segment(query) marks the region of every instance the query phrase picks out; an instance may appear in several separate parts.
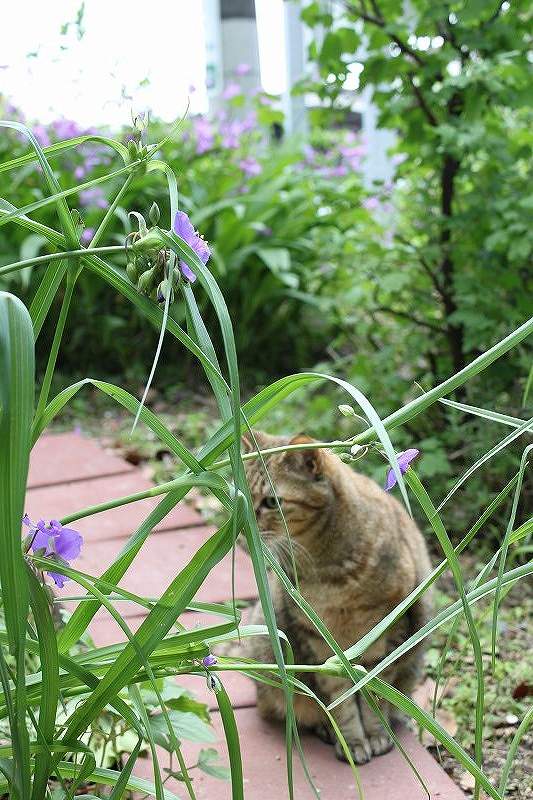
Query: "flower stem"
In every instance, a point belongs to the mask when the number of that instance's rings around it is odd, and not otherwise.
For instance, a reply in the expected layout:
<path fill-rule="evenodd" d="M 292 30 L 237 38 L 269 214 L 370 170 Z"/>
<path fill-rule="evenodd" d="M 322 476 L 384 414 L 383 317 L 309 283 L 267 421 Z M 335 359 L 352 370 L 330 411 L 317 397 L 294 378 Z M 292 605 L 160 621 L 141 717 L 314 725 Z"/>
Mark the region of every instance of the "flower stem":
<path fill-rule="evenodd" d="M 61 341 L 75 284 L 80 271 L 79 266 L 75 263 L 69 269 L 67 273 L 66 286 L 59 316 L 48 360 L 35 414 L 35 419 L 39 419 L 43 412 L 46 406 Z"/>
<path fill-rule="evenodd" d="M 157 485 L 145 490 L 117 498 L 98 504 L 86 507 L 61 519 L 61 524 L 65 525 L 91 515 L 135 502 L 165 494 L 182 485 L 184 473 L 174 480 Z M 291 450 L 301 450 L 317 448 L 328 448 L 333 449 L 341 447 L 346 448 L 345 443 L 333 442 L 317 442 L 294 445 L 289 445 L 261 450 L 263 455 Z M 210 470 L 219 470 L 229 465 L 229 459 L 208 466 Z M 257 452 L 243 454 L 243 460 L 248 460 L 258 457 Z"/>
<path fill-rule="evenodd" d="M 88 248 L 79 249 L 42 255 L 9 264 L 0 268 L 0 277 L 28 266 L 46 264 L 51 261 L 60 260 L 76 256 L 86 255 Z M 126 249 L 124 245 L 108 246 L 90 248 L 92 254 L 108 254 L 121 252 L 125 252 Z"/>
<path fill-rule="evenodd" d="M 131 184 L 134 179 L 134 173 L 130 173 L 127 177 L 124 183 L 112 202 L 107 211 L 87 248 L 94 252 L 98 243 L 105 232 L 117 206 L 119 202 Z"/>

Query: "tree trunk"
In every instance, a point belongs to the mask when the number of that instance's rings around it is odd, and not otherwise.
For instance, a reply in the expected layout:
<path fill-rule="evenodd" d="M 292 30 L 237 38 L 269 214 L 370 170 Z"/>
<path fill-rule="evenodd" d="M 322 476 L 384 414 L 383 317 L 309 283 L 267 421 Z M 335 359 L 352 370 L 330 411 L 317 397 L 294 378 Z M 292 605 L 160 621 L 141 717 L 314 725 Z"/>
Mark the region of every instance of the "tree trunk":
<path fill-rule="evenodd" d="M 442 257 L 440 268 L 442 280 L 442 296 L 446 319 L 446 336 L 454 371 L 457 372 L 465 366 L 464 341 L 464 331 L 463 326 L 449 321 L 449 317 L 458 309 L 455 298 L 454 275 L 455 267 L 451 243 L 451 222 L 453 215 L 453 206 L 455 186 L 455 180 L 460 164 L 456 158 L 449 154 L 445 154 L 441 172 L 441 211 L 443 218 L 443 226 L 440 238 Z"/>

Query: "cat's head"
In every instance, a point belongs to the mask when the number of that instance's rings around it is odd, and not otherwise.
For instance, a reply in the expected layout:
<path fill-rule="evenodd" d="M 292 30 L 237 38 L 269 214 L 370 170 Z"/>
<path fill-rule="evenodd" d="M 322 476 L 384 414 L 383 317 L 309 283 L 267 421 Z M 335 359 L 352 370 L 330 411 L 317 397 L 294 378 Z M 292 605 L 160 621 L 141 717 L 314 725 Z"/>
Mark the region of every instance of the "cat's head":
<path fill-rule="evenodd" d="M 267 475 L 259 457 L 245 461 L 245 467 L 259 528 L 265 539 L 273 543 L 278 539 L 285 541 L 287 537 L 285 526 L 278 507 L 279 503 L 292 539 L 308 549 L 312 537 L 317 535 L 317 530 L 327 517 L 334 501 L 331 455 L 324 450 L 313 446 L 313 440 L 302 434 L 295 436 L 272 436 L 255 430 L 254 436 L 261 451 L 284 446 L 305 446 L 304 449 L 293 449 L 278 453 L 267 454 L 263 456 L 269 475 Z M 242 438 L 244 453 L 257 452 L 251 435 L 247 433 Z M 275 493 L 269 480 L 269 476 L 275 488 Z"/>

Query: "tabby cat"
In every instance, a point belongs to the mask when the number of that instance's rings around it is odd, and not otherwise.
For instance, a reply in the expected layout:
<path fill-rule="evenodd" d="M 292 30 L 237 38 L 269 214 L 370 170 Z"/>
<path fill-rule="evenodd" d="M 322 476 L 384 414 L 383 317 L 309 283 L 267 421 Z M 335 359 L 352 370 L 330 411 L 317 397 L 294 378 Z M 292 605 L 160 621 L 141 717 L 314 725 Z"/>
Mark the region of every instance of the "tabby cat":
<path fill-rule="evenodd" d="M 265 459 L 290 533 L 301 593 L 313 607 L 343 649 L 355 643 L 403 600 L 429 574 L 430 564 L 424 540 L 416 525 L 399 502 L 370 479 L 354 471 L 331 452 L 317 447 L 267 455 Z M 361 764 L 393 747 L 390 738 L 378 717 L 358 693 L 335 708 L 333 714 L 355 761 Z M 275 575 L 270 573 L 270 588 L 279 628 L 285 632 L 292 646 L 296 663 L 319 664 L 332 655 L 331 650 L 313 626 L 284 591 Z M 292 563 L 287 536 L 271 486 L 258 458 L 244 462 L 261 535 L 288 573 L 292 575 Z M 428 620 L 431 615 L 431 600 L 426 592 L 403 617 L 367 650 L 358 661 L 369 670 Z M 420 679 L 422 668 L 422 650 L 415 648 L 382 673 L 382 677 L 405 693 L 409 693 Z M 300 724 L 330 742 L 336 741 L 325 716 L 315 702 L 301 695 L 294 695 L 295 713 Z M 352 684 L 344 678 L 307 673 L 300 676 L 327 705 Z M 263 684 L 257 684 L 257 702 L 259 713 L 266 718 L 282 719 L 285 713 L 283 692 Z M 230 655 L 250 657 L 263 662 L 273 662 L 273 654 L 267 637 L 249 637 L 225 652 Z M 277 437 L 254 431 L 260 449 L 313 442 L 307 436 Z M 260 603 L 252 608 L 250 623 L 260 624 L 264 622 Z M 256 450 L 248 436 L 242 440 L 246 451 Z M 384 702 L 380 710 L 390 720 L 392 709 Z M 334 749 L 339 759 L 345 756 L 337 741 Z"/>

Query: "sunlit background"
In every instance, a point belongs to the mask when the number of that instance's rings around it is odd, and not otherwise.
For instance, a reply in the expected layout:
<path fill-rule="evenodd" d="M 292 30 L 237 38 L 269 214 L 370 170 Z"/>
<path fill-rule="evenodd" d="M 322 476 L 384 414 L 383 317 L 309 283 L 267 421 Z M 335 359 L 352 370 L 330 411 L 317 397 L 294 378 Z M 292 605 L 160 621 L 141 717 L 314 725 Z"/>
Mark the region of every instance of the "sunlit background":
<path fill-rule="evenodd" d="M 14 102 L 29 117 L 45 123 L 60 116 L 76 120 L 82 125 L 119 125 L 129 122 L 131 108 L 148 108 L 158 117 L 170 122 L 183 114 L 189 102 L 191 113 L 207 110 L 206 68 L 210 43 L 209 14 L 210 0 L 153 0 L 148 4 L 137 4 L 121 0 L 105 3 L 105 14 L 102 0 L 86 0 L 81 23 L 75 24 L 81 5 L 80 0 L 55 0 L 51 2 L 12 3 L 3 10 L 3 23 L 0 29 L 0 91 Z M 278 45 L 284 30 L 283 0 L 256 0 L 256 9 L 262 86 L 268 92 L 281 95 L 286 87 L 286 67 L 284 49 Z"/>

